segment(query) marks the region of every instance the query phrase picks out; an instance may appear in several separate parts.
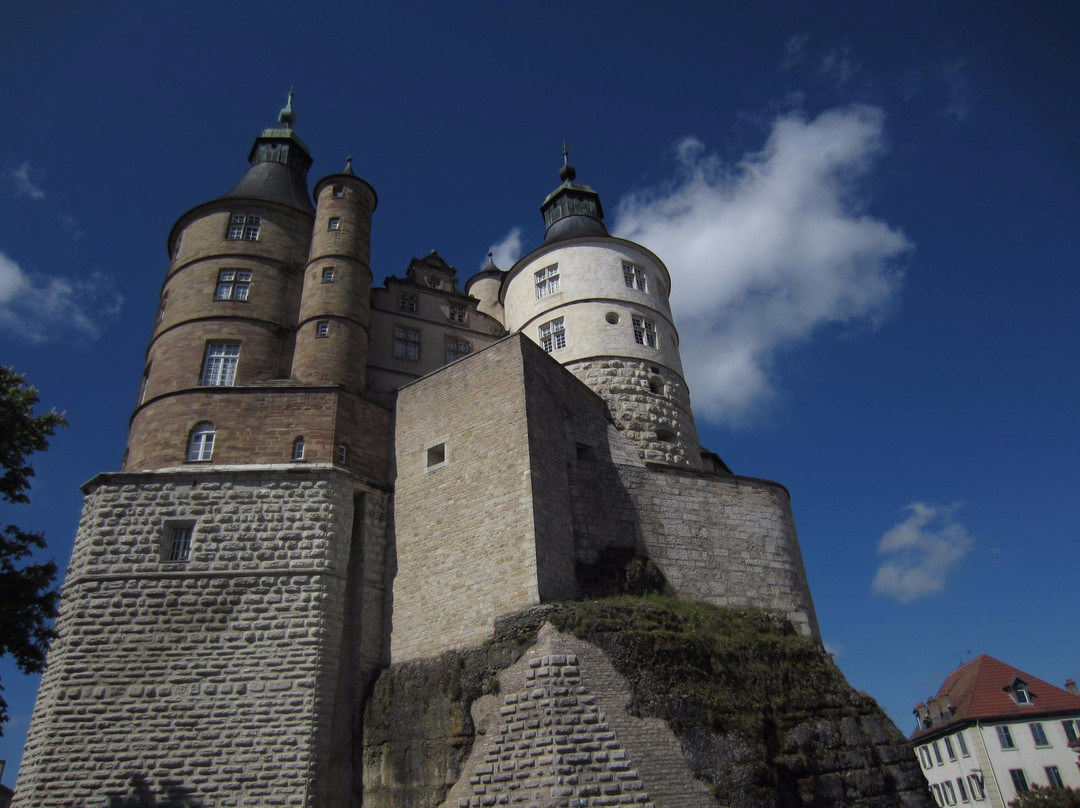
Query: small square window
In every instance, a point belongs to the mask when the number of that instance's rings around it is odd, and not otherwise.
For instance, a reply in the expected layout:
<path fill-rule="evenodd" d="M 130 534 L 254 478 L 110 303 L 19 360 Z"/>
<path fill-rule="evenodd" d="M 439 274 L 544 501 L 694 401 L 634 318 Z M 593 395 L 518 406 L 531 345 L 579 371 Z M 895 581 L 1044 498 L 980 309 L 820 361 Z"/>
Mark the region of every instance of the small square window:
<path fill-rule="evenodd" d="M 231 216 L 229 226 L 226 237 L 229 240 L 238 240 L 257 241 L 259 236 L 261 225 L 261 217 L 250 215 L 236 214 Z"/>
<path fill-rule="evenodd" d="M 331 217 L 328 222 L 328 231 L 337 231 L 341 230 L 341 219 L 338 217 Z"/>
<path fill-rule="evenodd" d="M 452 322 L 463 324 L 466 323 L 467 310 L 464 305 L 456 304 L 450 304 L 448 308 L 448 319 Z"/>
<path fill-rule="evenodd" d="M 322 283 L 331 283 L 335 281 L 335 276 L 336 272 L 334 267 L 327 267 L 322 269 Z"/>
<path fill-rule="evenodd" d="M 430 469 L 444 465 L 447 461 L 446 442 L 442 442 L 431 446 L 426 449 L 426 467 Z"/>
<path fill-rule="evenodd" d="M 328 320 L 324 320 L 316 322 L 316 327 L 315 334 L 316 338 L 327 338 L 329 335 L 329 328 L 330 324 Z"/>
<path fill-rule="evenodd" d="M 164 561 L 182 563 L 190 561 L 194 525 L 192 523 L 167 525 L 164 552 Z"/>
<path fill-rule="evenodd" d="M 332 191 L 332 198 L 344 198 L 344 185 L 334 185 Z"/>
<path fill-rule="evenodd" d="M 214 297 L 215 301 L 229 300 L 238 301 L 246 301 L 249 296 L 252 278 L 252 271 L 247 271 L 229 269 L 220 271 Z"/>
<path fill-rule="evenodd" d="M 400 295 L 398 303 L 399 309 L 403 311 L 413 312 L 417 311 L 418 302 L 417 295 L 406 293 Z"/>

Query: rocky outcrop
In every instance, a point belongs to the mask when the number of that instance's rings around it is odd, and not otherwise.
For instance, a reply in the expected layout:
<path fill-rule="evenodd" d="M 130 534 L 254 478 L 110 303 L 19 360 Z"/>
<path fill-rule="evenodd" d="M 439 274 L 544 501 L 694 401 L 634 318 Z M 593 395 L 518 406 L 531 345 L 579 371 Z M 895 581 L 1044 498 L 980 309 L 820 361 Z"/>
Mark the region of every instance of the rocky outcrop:
<path fill-rule="evenodd" d="M 801 806 L 931 806 L 922 777 L 908 743 L 871 698 L 852 689 L 827 654 L 783 619 L 757 610 L 722 609 L 664 598 L 616 599 L 540 606 L 497 621 L 494 639 L 485 646 L 391 667 L 379 677 L 365 711 L 363 745 L 364 806 L 374 808 L 464 807 L 493 805 L 554 806 L 629 805 L 667 807 L 722 805 L 750 808 Z"/>

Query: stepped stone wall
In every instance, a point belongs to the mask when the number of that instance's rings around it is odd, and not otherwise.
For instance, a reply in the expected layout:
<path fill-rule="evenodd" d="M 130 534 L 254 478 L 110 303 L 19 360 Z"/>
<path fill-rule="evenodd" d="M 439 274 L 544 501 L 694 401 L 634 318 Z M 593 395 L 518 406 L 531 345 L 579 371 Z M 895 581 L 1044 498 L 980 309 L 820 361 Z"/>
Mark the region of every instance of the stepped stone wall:
<path fill-rule="evenodd" d="M 327 731 L 343 698 L 338 686 L 343 671 L 349 688 L 359 687 L 379 661 L 377 636 L 381 629 L 381 588 L 346 587 L 350 564 L 365 584 L 384 570 L 364 571 L 364 559 L 381 568 L 386 492 L 365 488 L 349 475 L 330 469 L 263 469 L 239 471 L 180 471 L 101 475 L 89 483 L 54 642 L 38 698 L 14 805 L 30 808 L 99 806 L 127 789 L 132 779 L 187 794 L 196 806 L 325 805 L 331 785 L 324 771 L 333 746 L 349 740 L 352 726 Z M 190 525 L 194 533 L 188 562 L 168 562 L 169 532 L 174 525 Z M 342 645 L 365 648 L 365 659 L 344 667 Z M 370 626 L 347 625 L 348 613 L 363 609 Z"/>

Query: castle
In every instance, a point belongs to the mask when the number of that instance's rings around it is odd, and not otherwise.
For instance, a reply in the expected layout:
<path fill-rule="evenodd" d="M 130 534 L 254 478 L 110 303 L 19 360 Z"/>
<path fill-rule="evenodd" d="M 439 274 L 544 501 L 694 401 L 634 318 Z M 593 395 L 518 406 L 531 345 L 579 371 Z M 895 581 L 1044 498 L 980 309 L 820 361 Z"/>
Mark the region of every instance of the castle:
<path fill-rule="evenodd" d="M 121 469 L 91 479 L 65 584 L 58 630 L 38 696 L 15 798 L 15 806 L 95 806 L 122 790 L 134 773 L 150 784 L 179 783 L 205 805 L 358 806 L 357 735 L 362 703 L 374 676 L 387 665 L 485 642 L 497 617 L 532 605 L 596 594 L 628 558 L 648 558 L 676 594 L 720 605 L 753 605 L 783 612 L 808 636 L 818 631 L 785 488 L 770 481 L 738 476 L 698 442 L 668 297 L 673 281 L 661 259 L 642 246 L 607 233 L 599 196 L 564 159 L 559 184 L 540 206 L 547 229 L 542 243 L 506 270 L 489 264 L 459 287 L 455 270 L 433 251 L 374 289 L 368 247 L 377 194 L 351 167 L 307 185 L 311 153 L 295 132 L 291 98 L 278 123 L 255 138 L 247 171 L 230 192 L 188 210 L 168 234 L 170 260 Z"/>

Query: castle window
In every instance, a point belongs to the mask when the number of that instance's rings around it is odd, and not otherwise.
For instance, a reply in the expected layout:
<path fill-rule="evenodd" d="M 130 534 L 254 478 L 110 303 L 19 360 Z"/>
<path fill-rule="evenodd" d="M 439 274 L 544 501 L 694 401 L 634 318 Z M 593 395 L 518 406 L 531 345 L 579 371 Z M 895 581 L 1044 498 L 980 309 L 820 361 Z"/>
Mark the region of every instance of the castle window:
<path fill-rule="evenodd" d="M 330 324 L 328 320 L 324 320 L 316 322 L 315 337 L 318 338 L 327 338 L 329 335 L 329 328 Z"/>
<path fill-rule="evenodd" d="M 170 562 L 189 562 L 192 543 L 193 531 L 193 524 L 184 524 L 182 525 L 171 525 L 167 527 L 167 535 L 164 550 L 164 560 Z"/>
<path fill-rule="evenodd" d="M 1016 792 L 1019 793 L 1028 791 L 1029 787 L 1026 775 L 1023 769 L 1010 769 L 1010 775 Z"/>
<path fill-rule="evenodd" d="M 403 311 L 413 312 L 417 312 L 417 295 L 408 293 L 404 293 L 400 295 L 398 305 L 399 309 Z"/>
<path fill-rule="evenodd" d="M 426 447 L 426 469 L 432 469 L 443 466 L 447 463 L 447 453 L 445 441 Z"/>
<path fill-rule="evenodd" d="M 228 270 L 220 270 L 214 297 L 215 301 L 229 300 L 244 301 L 248 300 L 251 283 L 252 271 Z"/>
<path fill-rule="evenodd" d="M 675 432 L 669 429 L 658 427 L 655 432 L 657 441 L 668 443 L 675 443 L 677 436 Z M 941 762 L 940 755 L 935 741 L 934 747 L 934 751 L 939 763 Z"/>
<path fill-rule="evenodd" d="M 467 323 L 466 322 L 467 309 L 464 305 L 456 304 L 450 304 L 448 310 L 448 319 L 452 322 L 463 324 Z"/>
<path fill-rule="evenodd" d="M 653 322 L 637 316 L 632 316 L 632 322 L 635 341 L 637 344 L 646 345 L 653 348 L 657 348 L 657 340 L 655 326 Z"/>
<path fill-rule="evenodd" d="M 566 347 L 566 334 L 563 318 L 558 318 L 539 326 L 539 343 L 543 350 L 550 353 L 554 350 L 558 350 Z"/>
<path fill-rule="evenodd" d="M 401 327 L 395 327 L 394 332 L 394 357 L 414 361 L 419 360 L 420 344 L 420 335 L 417 331 Z"/>
<path fill-rule="evenodd" d="M 169 294 L 168 290 L 165 290 L 162 295 L 159 307 L 158 320 L 158 324 L 164 320 Z"/>
<path fill-rule="evenodd" d="M 663 379 L 658 375 L 652 375 L 648 381 L 649 387 L 651 392 L 658 395 L 663 395 L 665 392 L 665 385 Z"/>
<path fill-rule="evenodd" d="M 996 729 L 999 739 L 1000 745 L 1002 750 L 1010 750 L 1017 749 L 1011 735 L 1011 731 L 1007 725 L 998 725 Z"/>
<path fill-rule="evenodd" d="M 207 344 L 200 384 L 206 386 L 230 386 L 234 385 L 240 350 L 240 343 L 211 342 Z"/>
<path fill-rule="evenodd" d="M 327 267 L 322 269 L 322 283 L 330 283 L 334 282 L 335 278 L 335 268 L 331 267 Z"/>
<path fill-rule="evenodd" d="M 1046 747 L 1050 746 L 1047 736 L 1041 723 L 1030 723 L 1029 727 L 1034 743 L 1036 747 Z"/>
<path fill-rule="evenodd" d="M 1054 789 L 1060 789 L 1065 787 L 1064 783 L 1057 766 L 1047 766 L 1045 769 L 1049 786 Z"/>
<path fill-rule="evenodd" d="M 560 290 L 560 279 L 558 265 L 555 264 L 535 272 L 536 299 L 541 299 Z"/>
<path fill-rule="evenodd" d="M 304 459 L 305 445 L 305 441 L 303 436 L 297 436 L 293 442 L 292 453 L 291 459 L 295 461 L 299 461 Z"/>
<path fill-rule="evenodd" d="M 187 458 L 188 462 L 205 462 L 211 460 L 214 446 L 216 431 L 213 423 L 207 421 L 196 424 L 190 434 L 188 443 Z"/>
<path fill-rule="evenodd" d="M 445 344 L 445 361 L 448 363 L 455 361 L 471 353 L 472 347 L 469 341 L 463 339 L 447 336 Z"/>
<path fill-rule="evenodd" d="M 328 222 L 328 231 L 337 231 L 341 230 L 341 219 L 338 217 L 331 217 Z"/>
<path fill-rule="evenodd" d="M 232 215 L 227 233 L 227 240 L 238 240 L 257 241 L 259 236 L 261 225 L 261 216 L 242 215 Z"/>
<path fill-rule="evenodd" d="M 635 289 L 642 292 L 647 292 L 647 282 L 645 272 L 641 268 L 629 263 L 622 263 L 625 286 L 630 289 Z"/>
<path fill-rule="evenodd" d="M 346 443 L 340 443 L 337 447 L 337 451 L 336 455 L 338 463 L 343 465 L 347 463 L 348 459 L 348 447 Z"/>
<path fill-rule="evenodd" d="M 344 198 L 344 185 L 334 185 L 332 191 L 332 198 Z"/>

